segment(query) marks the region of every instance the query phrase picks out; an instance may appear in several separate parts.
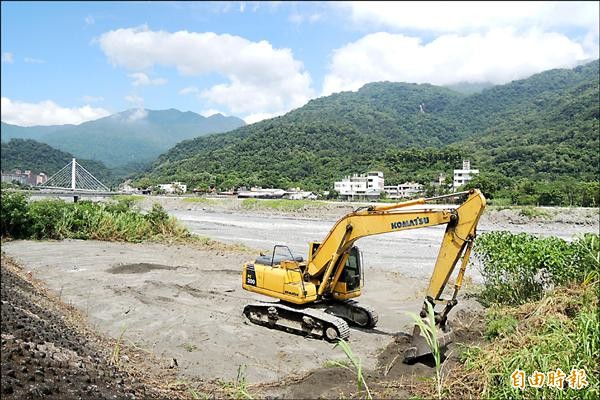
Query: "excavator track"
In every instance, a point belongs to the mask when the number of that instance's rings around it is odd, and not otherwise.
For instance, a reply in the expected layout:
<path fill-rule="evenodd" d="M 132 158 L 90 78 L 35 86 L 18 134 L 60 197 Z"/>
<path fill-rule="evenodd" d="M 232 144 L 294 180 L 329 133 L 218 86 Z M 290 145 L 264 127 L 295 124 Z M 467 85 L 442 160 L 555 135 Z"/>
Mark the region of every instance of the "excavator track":
<path fill-rule="evenodd" d="M 340 318 L 321 311 L 309 308 L 296 308 L 278 303 L 256 303 L 245 306 L 243 313 L 253 323 L 275 329 L 310 337 L 323 339 L 332 342 L 349 337 L 350 331 L 347 322 Z"/>
<path fill-rule="evenodd" d="M 329 305 L 324 311 L 327 313 L 334 315 L 362 328 L 370 329 L 376 327 L 378 320 L 378 314 L 373 308 L 359 303 L 353 300 L 345 300 L 347 301 L 335 302 Z"/>

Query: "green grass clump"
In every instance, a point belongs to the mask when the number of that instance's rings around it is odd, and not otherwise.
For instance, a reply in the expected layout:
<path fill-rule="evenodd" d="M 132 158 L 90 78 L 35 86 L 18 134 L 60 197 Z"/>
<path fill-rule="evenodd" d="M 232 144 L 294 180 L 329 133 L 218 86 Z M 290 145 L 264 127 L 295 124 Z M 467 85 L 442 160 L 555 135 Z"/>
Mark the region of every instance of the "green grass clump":
<path fill-rule="evenodd" d="M 311 208 L 318 208 L 324 205 L 324 202 L 311 200 L 298 200 L 276 199 L 243 199 L 241 206 L 242 208 L 250 210 L 266 210 L 289 211 L 296 211 Z"/>
<path fill-rule="evenodd" d="M 462 356 L 462 367 L 449 379 L 453 387 L 448 388 L 453 396 L 459 395 L 456 388 L 460 387 L 464 389 L 469 386 L 459 383 L 472 382 L 470 387 L 475 393 L 459 393 L 465 397 L 504 399 L 526 398 L 553 399 L 597 399 L 600 395 L 599 379 L 600 371 L 600 326 L 598 309 L 597 284 L 566 287 L 561 288 L 549 293 L 539 301 L 515 307 L 504 307 L 501 313 L 497 312 L 488 315 L 488 325 L 500 321 L 500 325 L 506 326 L 507 318 L 517 322 L 512 334 L 496 336 L 490 343 L 468 348 Z M 573 369 L 583 369 L 586 373 L 587 386 L 578 390 L 570 387 L 565 379 L 563 390 L 545 385 L 539 388 L 533 387 L 527 381 L 524 390 L 512 387 L 510 376 L 517 368 L 525 372 L 526 379 L 535 371 L 545 373 L 561 369 L 568 378 Z"/>
<path fill-rule="evenodd" d="M 68 203 L 61 200 L 45 200 L 29 202 L 25 196 L 16 192 L 2 192 L 2 213 L 1 236 L 22 239 L 91 239 L 113 241 L 139 242 L 143 240 L 157 240 L 186 238 L 190 237 L 190 233 L 165 211 L 160 204 L 154 204 L 151 210 L 145 214 L 133 208 L 129 200 L 105 203 L 96 203 L 88 201 L 82 201 L 75 203 Z"/>
<path fill-rule="evenodd" d="M 548 219 L 552 218 L 552 214 L 547 211 L 540 208 L 532 207 L 524 207 L 519 210 L 519 215 L 530 218 L 535 218 Z"/>
<path fill-rule="evenodd" d="M 214 199 L 204 198 L 206 197 L 186 197 L 182 199 L 182 202 L 187 203 L 199 203 L 209 205 L 214 205 L 218 203 L 218 201 Z"/>
<path fill-rule="evenodd" d="M 525 233 L 517 234 L 506 232 L 490 232 L 478 235 L 475 245 L 475 256 L 480 262 L 485 285 L 481 293 L 481 300 L 486 304 L 499 304 L 518 305 L 528 301 L 541 299 L 546 289 L 566 284 L 583 282 L 587 279 L 592 281 L 600 268 L 600 242 L 598 234 L 587 234 L 572 242 L 554 237 L 539 238 Z"/>
<path fill-rule="evenodd" d="M 124 201 L 133 203 L 141 201 L 145 198 L 141 195 L 116 195 L 111 198 L 119 202 Z"/>

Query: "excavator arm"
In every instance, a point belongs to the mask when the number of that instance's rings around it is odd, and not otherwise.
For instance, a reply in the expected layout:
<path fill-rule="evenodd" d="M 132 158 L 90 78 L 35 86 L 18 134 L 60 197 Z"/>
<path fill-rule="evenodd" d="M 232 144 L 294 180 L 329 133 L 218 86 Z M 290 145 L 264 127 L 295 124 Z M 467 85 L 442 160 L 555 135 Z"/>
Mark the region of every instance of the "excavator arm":
<path fill-rule="evenodd" d="M 317 278 L 322 282 L 317 291 L 319 295 L 328 294 L 336 284 L 344 264 L 344 256 L 358 239 L 368 236 L 447 224 L 446 230 L 427 292 L 428 297 L 438 300 L 460 257 L 465 253 L 457 282 L 459 288 L 467 264 L 470 251 L 465 252 L 474 238 L 477 224 L 485 206 L 485 199 L 479 190 L 475 190 L 427 199 L 423 198 L 390 206 L 371 207 L 348 214 L 337 222 L 309 261 L 306 270 L 310 278 Z M 427 204 L 436 199 L 447 197 L 454 197 L 467 194 L 467 199 L 456 209 L 406 209 L 411 206 Z"/>
<path fill-rule="evenodd" d="M 434 311 L 437 330 L 436 335 L 438 344 L 443 347 L 452 342 L 452 335 L 446 324 L 449 312 L 457 303 L 456 298 L 462 283 L 476 233 L 476 227 L 485 207 L 485 198 L 478 189 L 429 199 L 419 199 L 390 206 L 371 207 L 349 214 L 338 221 L 307 265 L 307 272 L 311 278 L 319 277 L 321 283 L 317 290 L 320 296 L 331 294 L 343 271 L 348 253 L 355 241 L 363 237 L 391 232 L 422 228 L 430 226 L 447 225 L 427 290 L 426 297 L 420 315 L 424 319 L 427 315 L 427 302 L 435 309 L 436 304 L 445 304 L 442 312 Z M 431 351 L 419 328 L 414 326 L 411 345 L 405 352 L 405 361 L 410 361 Z M 456 209 L 406 209 L 411 206 L 425 205 L 433 200 L 465 194 L 468 198 Z M 459 261 L 461 261 L 459 271 L 455 281 L 452 299 L 443 300 L 442 295 L 449 279 Z"/>

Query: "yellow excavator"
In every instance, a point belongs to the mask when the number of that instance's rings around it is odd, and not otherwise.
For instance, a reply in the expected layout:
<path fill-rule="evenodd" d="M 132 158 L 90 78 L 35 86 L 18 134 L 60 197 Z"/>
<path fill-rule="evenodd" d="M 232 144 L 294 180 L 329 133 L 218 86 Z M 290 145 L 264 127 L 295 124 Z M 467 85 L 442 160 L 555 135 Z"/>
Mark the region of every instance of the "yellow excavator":
<path fill-rule="evenodd" d="M 287 246 L 275 245 L 272 255 L 262 255 L 254 261 L 245 263 L 242 274 L 242 288 L 280 300 L 276 302 L 259 302 L 245 306 L 243 313 L 253 323 L 302 335 L 333 341 L 349 338 L 349 324 L 368 329 L 376 327 L 378 316 L 374 310 L 351 299 L 360 296 L 363 280 L 362 256 L 355 243 L 358 239 L 372 235 L 423 228 L 445 224 L 446 228 L 420 316 L 425 319 L 428 310 L 427 303 L 444 309 L 434 312 L 439 345 L 445 347 L 452 339 L 451 331 L 447 323 L 448 312 L 457 304 L 457 295 L 462 283 L 472 248 L 478 222 L 487 202 L 479 190 L 473 189 L 469 191 L 429 198 L 421 198 L 397 204 L 361 207 L 339 219 L 322 242 L 310 242 L 307 261 L 300 257 L 295 257 Z M 419 329 L 415 324 L 410 346 L 404 354 L 406 363 L 431 352 Z M 460 197 L 460 206 L 442 209 L 431 207 L 431 203 L 437 200 L 456 196 Z M 453 295 L 450 299 L 442 299 L 442 293 L 459 260 L 460 268 L 455 280 Z"/>

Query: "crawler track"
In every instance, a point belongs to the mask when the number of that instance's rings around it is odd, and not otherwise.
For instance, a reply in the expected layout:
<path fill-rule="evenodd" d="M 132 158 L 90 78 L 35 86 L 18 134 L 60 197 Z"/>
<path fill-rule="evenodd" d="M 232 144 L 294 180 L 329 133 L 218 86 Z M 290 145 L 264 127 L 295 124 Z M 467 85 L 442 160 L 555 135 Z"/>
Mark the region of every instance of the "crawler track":
<path fill-rule="evenodd" d="M 333 315 L 328 314 L 319 310 L 308 308 L 297 308 L 277 303 L 256 303 L 245 306 L 243 313 L 253 323 L 275 329 L 306 336 L 328 340 L 333 342 L 339 339 L 348 339 L 350 331 L 348 325 L 344 320 Z"/>

